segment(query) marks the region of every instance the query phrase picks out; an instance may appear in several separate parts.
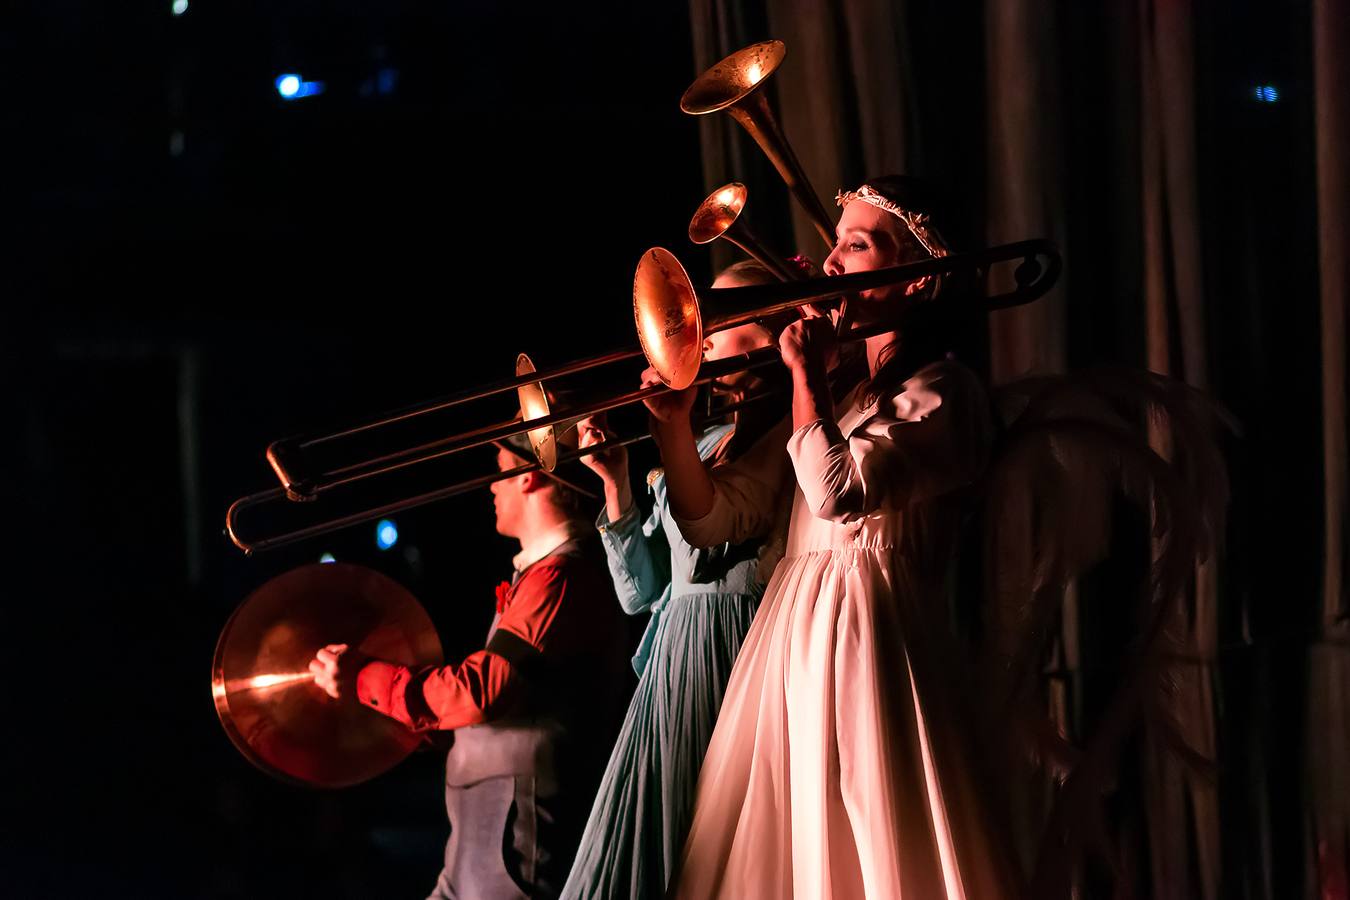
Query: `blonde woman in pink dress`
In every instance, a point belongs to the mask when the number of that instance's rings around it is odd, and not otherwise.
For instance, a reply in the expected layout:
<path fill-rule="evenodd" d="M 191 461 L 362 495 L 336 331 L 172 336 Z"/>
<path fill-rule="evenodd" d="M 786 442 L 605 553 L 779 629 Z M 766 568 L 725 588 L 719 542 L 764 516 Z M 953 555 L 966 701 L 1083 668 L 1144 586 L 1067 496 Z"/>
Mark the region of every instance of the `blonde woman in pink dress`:
<path fill-rule="evenodd" d="M 835 405 L 827 375 L 837 353 L 830 318 L 803 318 L 784 331 L 779 345 L 793 382 L 792 417 L 734 464 L 708 470 L 699 459 L 688 416 L 689 392 L 652 403 L 653 427 L 665 466 L 671 510 L 684 537 L 696 547 L 743 541 L 772 530 L 780 498 L 794 488 L 785 548 L 732 672 L 699 781 L 693 822 L 670 896 L 685 898 L 864 898 L 918 900 L 1012 897 L 1016 881 L 982 812 L 964 714 L 950 675 L 959 664 L 948 636 L 950 572 L 964 489 L 979 477 L 994 430 L 988 400 L 975 374 L 948 357 L 942 316 L 907 317 L 898 329 L 866 342 L 869 377 Z M 824 268 L 833 276 L 948 253 L 930 221 L 921 183 L 892 175 L 839 195 L 838 241 Z M 848 314 L 857 326 L 895 319 L 902 305 L 945 302 L 931 279 L 851 297 Z"/>

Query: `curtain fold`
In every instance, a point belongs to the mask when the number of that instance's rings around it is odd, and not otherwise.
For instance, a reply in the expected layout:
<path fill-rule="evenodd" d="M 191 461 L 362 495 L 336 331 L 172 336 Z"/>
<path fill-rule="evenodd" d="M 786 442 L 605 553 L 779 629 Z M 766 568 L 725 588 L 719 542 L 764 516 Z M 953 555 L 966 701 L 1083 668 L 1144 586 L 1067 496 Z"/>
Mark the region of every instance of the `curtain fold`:
<path fill-rule="evenodd" d="M 1209 383 L 1204 321 L 1204 296 L 1197 185 L 1193 6 L 1189 0 L 1140 0 L 1140 69 L 1142 77 L 1141 131 L 1145 331 L 1148 368 L 1204 389 Z M 1161 642 L 1174 689 L 1161 711 L 1162 722 L 1152 719 L 1144 746 L 1145 804 L 1154 896 L 1160 900 L 1219 897 L 1221 859 L 1217 780 L 1199 775 L 1169 744 L 1178 738 L 1188 750 L 1216 764 L 1218 755 L 1214 697 L 1215 664 L 1217 655 L 1217 590 L 1213 560 L 1198 564 L 1187 596 L 1179 598 Z M 1170 436 L 1154 429 L 1154 449 L 1170 457 Z"/>
<path fill-rule="evenodd" d="M 1063 139 L 1059 117 L 1061 81 L 1057 63 L 1057 4 L 1044 0 L 1003 0 L 985 5 L 987 148 L 986 236 L 989 246 L 1039 236 L 1050 237 L 1063 249 L 1065 220 Z M 1039 302 L 990 317 L 991 375 L 996 384 L 1032 372 L 1062 372 L 1066 361 L 1064 299 L 1074 272 L 1069 259 L 1059 284 Z M 1011 271 L 1004 266 L 991 277 L 993 291 L 1012 287 Z"/>
<path fill-rule="evenodd" d="M 1350 287 L 1350 72 L 1350 8 L 1338 0 L 1314 0 L 1314 58 L 1320 287 L 1324 482 L 1325 486 L 1325 516 L 1324 609 L 1326 625 L 1343 629 L 1350 623 L 1350 592 L 1346 591 L 1347 505 L 1350 500 L 1350 465 L 1347 461 L 1347 321 L 1346 310 Z"/>
<path fill-rule="evenodd" d="M 1321 338 L 1324 517 L 1324 546 L 1319 640 L 1309 656 L 1307 763 L 1310 817 L 1309 840 L 1309 895 L 1325 899 L 1350 897 L 1350 755 L 1350 605 L 1346 581 L 1347 451 L 1346 310 L 1350 287 L 1350 127 L 1350 8 L 1340 0 L 1313 0 L 1313 52 Z"/>

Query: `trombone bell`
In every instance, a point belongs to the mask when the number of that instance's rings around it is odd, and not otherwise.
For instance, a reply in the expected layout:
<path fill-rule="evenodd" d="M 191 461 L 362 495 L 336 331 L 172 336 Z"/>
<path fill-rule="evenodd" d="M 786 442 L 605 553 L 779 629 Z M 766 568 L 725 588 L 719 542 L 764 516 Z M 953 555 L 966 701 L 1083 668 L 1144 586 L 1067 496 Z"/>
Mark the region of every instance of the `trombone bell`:
<path fill-rule="evenodd" d="M 547 417 L 550 413 L 550 405 L 542 381 L 536 381 L 518 386 L 517 392 L 523 420 L 527 422 L 534 419 Z M 535 457 L 544 471 L 552 472 L 557 466 L 557 443 L 555 431 L 551 425 L 527 431 L 528 440 Z M 534 374 L 537 370 L 528 356 L 522 352 L 517 358 L 516 369 L 517 377 Z"/>
<path fill-rule="evenodd" d="M 703 323 L 695 292 L 686 271 L 672 253 L 657 246 L 644 253 L 635 273 L 633 306 L 636 328 L 646 358 L 666 385 L 675 390 L 685 389 L 695 381 L 702 359 Z"/>
<path fill-rule="evenodd" d="M 731 182 L 716 189 L 704 199 L 691 219 L 688 229 L 689 239 L 696 244 L 707 244 L 720 237 L 728 240 L 756 260 L 770 272 L 783 281 L 795 280 L 800 277 L 770 252 L 752 232 L 741 217 L 748 200 L 748 190 L 742 183 Z"/>
<path fill-rule="evenodd" d="M 706 244 L 725 234 L 736 222 L 747 201 L 748 191 L 743 183 L 731 182 L 714 191 L 702 202 L 692 218 L 688 228 L 688 236 L 694 244 Z"/>
<path fill-rule="evenodd" d="M 686 91 L 680 101 L 681 110 L 690 115 L 701 115 L 729 108 L 750 94 L 780 66 L 786 54 L 783 41 L 771 40 L 750 45 L 726 57 L 704 72 Z"/>

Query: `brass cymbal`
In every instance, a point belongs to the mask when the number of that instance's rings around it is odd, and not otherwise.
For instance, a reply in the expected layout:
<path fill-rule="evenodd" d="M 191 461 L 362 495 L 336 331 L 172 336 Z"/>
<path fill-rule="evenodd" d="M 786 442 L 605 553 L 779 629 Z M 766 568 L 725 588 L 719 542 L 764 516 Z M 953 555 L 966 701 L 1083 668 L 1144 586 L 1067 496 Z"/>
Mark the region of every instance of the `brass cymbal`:
<path fill-rule="evenodd" d="M 411 593 L 390 578 L 362 566 L 340 563 L 307 565 L 273 578 L 254 591 L 230 618 L 219 639 L 213 660 L 212 693 L 221 723 L 234 745 L 258 768 L 281 779 L 317 787 L 339 787 L 360 783 L 386 771 L 410 754 L 421 739 L 399 723 L 359 704 L 354 691 L 335 701 L 315 685 L 308 667 L 317 650 L 331 643 L 345 643 L 366 655 L 410 666 L 437 665 L 442 659 L 442 647 L 430 618 Z"/>

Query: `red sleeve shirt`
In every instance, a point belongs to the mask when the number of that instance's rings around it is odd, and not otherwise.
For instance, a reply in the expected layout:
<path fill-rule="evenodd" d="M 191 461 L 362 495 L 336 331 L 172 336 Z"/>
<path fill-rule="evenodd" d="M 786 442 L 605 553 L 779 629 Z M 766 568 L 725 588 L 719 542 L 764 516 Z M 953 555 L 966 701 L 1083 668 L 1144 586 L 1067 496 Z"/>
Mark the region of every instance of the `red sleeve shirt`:
<path fill-rule="evenodd" d="M 357 696 L 362 703 L 397 720 L 414 730 L 453 729 L 489 721 L 511 706 L 523 685 L 521 675 L 507 659 L 487 649 L 475 652 L 458 664 L 412 670 L 408 667 L 375 660 L 362 667 L 357 679 Z M 499 615 L 495 630 L 509 632 L 543 654 L 573 629 L 560 625 L 560 611 L 566 607 L 569 589 L 568 567 L 564 558 L 554 557 L 540 560 L 525 571 L 507 593 L 505 608 Z"/>

